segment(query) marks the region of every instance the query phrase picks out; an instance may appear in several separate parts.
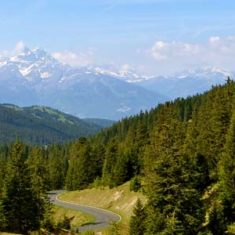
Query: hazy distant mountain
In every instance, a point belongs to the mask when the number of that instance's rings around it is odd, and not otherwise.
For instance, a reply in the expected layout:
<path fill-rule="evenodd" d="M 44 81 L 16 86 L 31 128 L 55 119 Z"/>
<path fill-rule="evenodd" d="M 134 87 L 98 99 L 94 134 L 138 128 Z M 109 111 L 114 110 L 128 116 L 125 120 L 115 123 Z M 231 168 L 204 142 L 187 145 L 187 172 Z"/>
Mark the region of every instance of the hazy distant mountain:
<path fill-rule="evenodd" d="M 90 122 L 85 121 L 70 115 L 68 115 L 57 110 L 46 107 L 40 106 L 36 106 L 21 108 L 21 107 L 9 104 L 2 104 L 0 107 L 0 139 L 1 143 L 4 143 L 14 141 L 18 138 L 23 141 L 28 143 L 39 144 L 46 144 L 63 142 L 71 140 L 78 138 L 82 136 L 88 136 L 96 133 L 103 128 L 102 127 Z"/>
<path fill-rule="evenodd" d="M 154 77 L 150 79 L 144 79 L 135 83 L 146 89 L 150 90 L 154 92 L 158 92 L 164 95 L 170 99 L 174 99 L 178 97 L 185 97 L 206 91 L 210 89 L 214 85 L 224 84 L 229 75 L 233 80 L 233 73 L 225 71 L 220 69 L 214 68 L 205 68 L 199 70 L 191 71 L 180 74 L 174 76 L 166 77 L 160 76 L 162 77 Z"/>
<path fill-rule="evenodd" d="M 117 74 L 106 73 L 98 68 L 91 68 L 87 67 L 81 68 L 73 68 L 59 62 L 46 52 L 40 49 L 32 50 L 25 48 L 14 56 L 0 59 L 0 102 L 9 103 L 13 103 L 21 106 L 32 105 L 36 104 L 49 106 L 80 117 L 90 117 L 111 119 L 116 120 L 129 115 L 137 113 L 141 110 L 149 109 L 165 99 L 163 96 L 134 84 L 129 83 L 118 78 Z"/>

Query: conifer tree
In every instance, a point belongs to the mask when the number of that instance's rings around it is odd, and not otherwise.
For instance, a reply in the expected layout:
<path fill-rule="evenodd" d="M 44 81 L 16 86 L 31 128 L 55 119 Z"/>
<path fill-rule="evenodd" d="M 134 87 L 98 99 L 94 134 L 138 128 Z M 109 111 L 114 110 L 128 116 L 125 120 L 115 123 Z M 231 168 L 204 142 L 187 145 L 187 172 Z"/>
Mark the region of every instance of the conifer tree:
<path fill-rule="evenodd" d="M 80 141 L 76 141 L 71 145 L 69 153 L 69 165 L 65 181 L 65 185 L 67 190 L 75 190 L 79 188 L 78 181 L 79 174 L 78 169 L 79 167 L 78 163 L 79 159 L 78 160 L 79 156 L 78 152 L 81 147 L 82 143 Z"/>
<path fill-rule="evenodd" d="M 104 162 L 102 172 L 102 180 L 105 185 L 113 186 L 115 185 L 113 181 L 113 173 L 114 167 L 116 163 L 117 158 L 118 146 L 116 141 L 114 140 L 113 140 L 107 145 L 106 149 Z"/>
<path fill-rule="evenodd" d="M 27 152 L 27 148 L 20 142 L 16 142 L 12 147 L 10 155 L 11 159 L 8 168 L 8 176 L 6 182 L 2 203 L 2 209 L 6 224 L 5 228 L 7 231 L 26 234 L 30 231 L 36 230 L 40 228 L 41 213 L 39 205 L 37 196 L 33 190 L 28 167 L 26 163 Z"/>
<path fill-rule="evenodd" d="M 48 163 L 47 161 L 48 167 L 49 180 L 50 184 L 50 189 L 59 189 L 63 188 L 65 181 L 66 174 L 67 170 L 67 160 L 65 157 L 63 146 L 57 145 L 53 145 L 49 147 L 47 151 L 48 153 Z"/>
<path fill-rule="evenodd" d="M 41 224 L 45 223 L 44 218 L 47 217 L 46 219 L 50 217 L 51 213 L 51 206 L 47 193 L 50 187 L 50 183 L 48 179 L 49 173 L 48 175 L 48 170 L 45 157 L 43 148 L 35 147 L 30 150 L 29 156 L 27 160 L 27 164 L 29 169 L 32 187 L 33 193 L 35 194 L 37 205 L 39 209 L 40 215 L 40 221 L 43 223 Z"/>
<path fill-rule="evenodd" d="M 136 205 L 133 211 L 133 216 L 131 217 L 130 224 L 130 235 L 144 235 L 145 229 L 145 223 L 146 215 L 144 207 L 140 200 L 138 199 L 136 203 Z"/>

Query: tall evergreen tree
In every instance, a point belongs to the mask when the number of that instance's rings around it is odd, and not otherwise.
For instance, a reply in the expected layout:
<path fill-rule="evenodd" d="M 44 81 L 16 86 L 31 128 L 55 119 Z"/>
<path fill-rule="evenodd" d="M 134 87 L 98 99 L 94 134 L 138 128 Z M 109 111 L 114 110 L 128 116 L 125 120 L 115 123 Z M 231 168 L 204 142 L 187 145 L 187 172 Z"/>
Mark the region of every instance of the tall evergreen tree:
<path fill-rule="evenodd" d="M 49 176 L 45 156 L 45 150 L 41 148 L 37 147 L 35 147 L 30 150 L 29 156 L 27 160 L 27 164 L 29 168 L 32 187 L 33 193 L 35 194 L 37 206 L 38 206 L 40 214 L 40 220 L 42 224 L 45 222 L 44 219 L 50 217 L 51 211 L 51 206 L 47 193 L 50 188 L 50 183 L 48 177 Z"/>
<path fill-rule="evenodd" d="M 47 151 L 48 153 L 48 160 L 47 165 L 48 163 L 48 168 L 50 187 L 52 189 L 59 189 L 63 188 L 65 181 L 66 174 L 67 170 L 67 160 L 65 155 L 64 146 L 58 145 L 55 144 L 55 145 L 50 146 Z"/>
<path fill-rule="evenodd" d="M 27 152 L 27 148 L 21 142 L 16 142 L 12 147 L 10 155 L 10 162 L 8 168 L 8 176 L 6 180 L 6 184 L 2 201 L 2 211 L 5 218 L 6 224 L 5 228 L 7 231 L 26 234 L 30 231 L 36 230 L 40 228 L 41 213 L 39 205 L 37 196 L 33 190 L 32 183 L 30 177 L 30 172 L 26 163 Z"/>
<path fill-rule="evenodd" d="M 116 141 L 114 140 L 113 140 L 107 145 L 106 149 L 104 162 L 102 172 L 102 180 L 105 185 L 113 186 L 115 185 L 113 181 L 113 173 L 114 167 L 116 163 L 117 159 L 118 145 Z"/>
<path fill-rule="evenodd" d="M 133 216 L 131 217 L 130 224 L 130 230 L 129 234 L 132 235 L 144 235 L 145 231 L 145 223 L 146 215 L 144 207 L 140 200 L 138 199 L 135 207 L 133 211 Z"/>

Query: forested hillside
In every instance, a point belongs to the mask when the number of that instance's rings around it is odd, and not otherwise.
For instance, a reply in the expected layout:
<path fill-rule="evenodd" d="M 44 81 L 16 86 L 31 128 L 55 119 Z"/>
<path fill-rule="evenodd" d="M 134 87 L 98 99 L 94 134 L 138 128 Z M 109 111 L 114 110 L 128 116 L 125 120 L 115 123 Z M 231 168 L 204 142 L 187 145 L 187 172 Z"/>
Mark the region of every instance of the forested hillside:
<path fill-rule="evenodd" d="M 8 104 L 0 105 L 0 143 L 8 143 L 14 141 L 18 139 L 27 143 L 42 145 L 44 144 L 61 143 L 73 140 L 82 136 L 88 136 L 96 133 L 103 128 L 95 123 L 89 122 L 89 123 L 73 116 L 64 113 L 57 110 L 46 107 L 40 106 L 35 106 L 22 108 L 14 105 Z"/>
<path fill-rule="evenodd" d="M 67 145 L 54 145 L 44 149 L 28 147 L 25 157 L 30 170 L 40 166 L 44 169 L 43 177 L 47 189 L 59 189 L 64 187 L 69 190 L 83 189 L 93 185 L 106 185 L 114 187 L 127 181 L 131 180 L 131 190 L 141 190 L 147 195 L 148 203 L 144 207 L 138 201 L 130 226 L 130 234 L 145 234 L 149 235 L 158 234 L 183 234 L 187 235 L 198 234 L 234 234 L 235 222 L 235 113 L 234 105 L 235 99 L 235 83 L 228 78 L 226 85 L 213 87 L 211 91 L 196 96 L 165 103 L 152 110 L 121 121 L 91 138 L 82 138 Z M 4 195 L 4 189 L 10 186 L 6 183 L 8 176 L 8 171 L 5 167 L 11 160 L 12 146 L 5 146 L 1 148 L 0 181 L 0 195 Z"/>

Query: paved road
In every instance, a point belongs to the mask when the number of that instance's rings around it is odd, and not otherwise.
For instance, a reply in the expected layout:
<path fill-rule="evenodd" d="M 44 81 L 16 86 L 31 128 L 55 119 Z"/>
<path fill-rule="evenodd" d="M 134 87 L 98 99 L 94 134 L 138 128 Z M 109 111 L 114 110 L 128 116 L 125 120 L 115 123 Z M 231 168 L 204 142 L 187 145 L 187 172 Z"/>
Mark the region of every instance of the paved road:
<path fill-rule="evenodd" d="M 98 208 L 74 203 L 66 202 L 59 199 L 58 200 L 58 195 L 64 192 L 65 191 L 50 191 L 49 194 L 50 200 L 53 204 L 66 208 L 74 209 L 91 215 L 95 217 L 95 222 L 84 225 L 79 228 L 79 231 L 84 231 L 102 229 L 108 226 L 113 222 L 117 222 L 121 220 L 121 217 L 117 214 L 113 213 L 113 212 Z"/>

